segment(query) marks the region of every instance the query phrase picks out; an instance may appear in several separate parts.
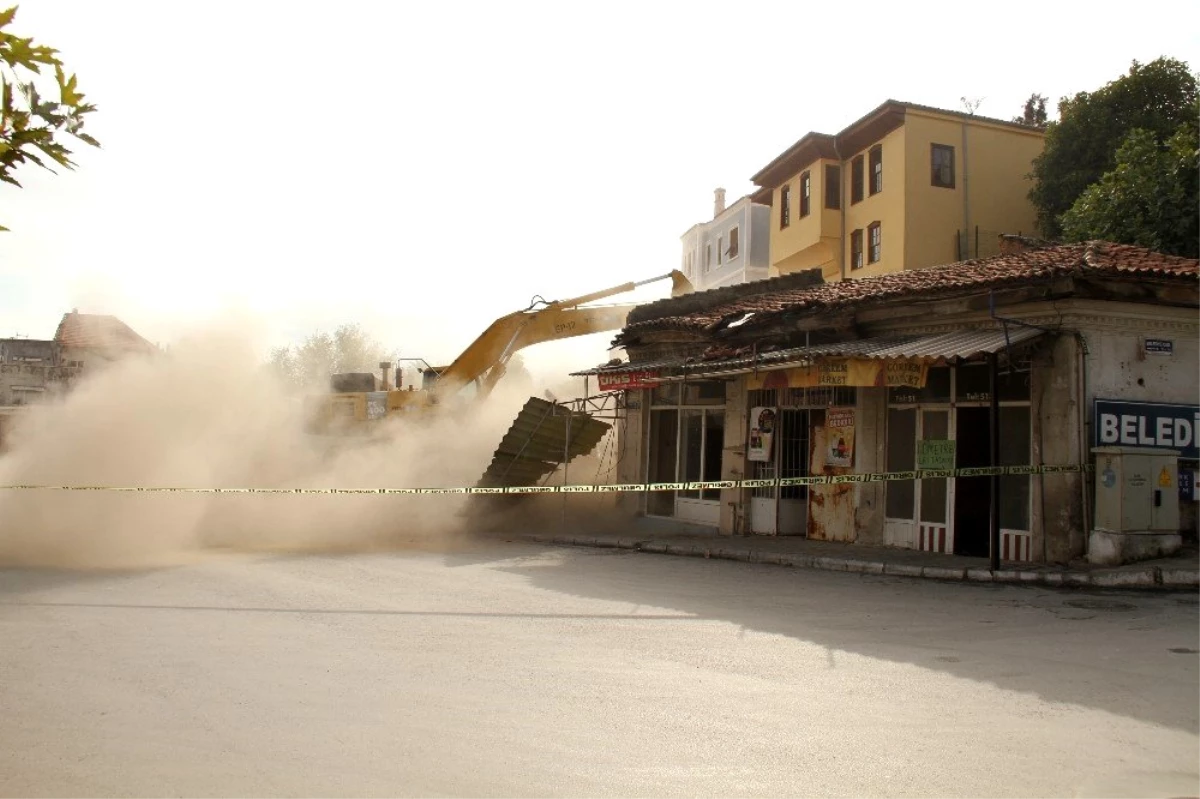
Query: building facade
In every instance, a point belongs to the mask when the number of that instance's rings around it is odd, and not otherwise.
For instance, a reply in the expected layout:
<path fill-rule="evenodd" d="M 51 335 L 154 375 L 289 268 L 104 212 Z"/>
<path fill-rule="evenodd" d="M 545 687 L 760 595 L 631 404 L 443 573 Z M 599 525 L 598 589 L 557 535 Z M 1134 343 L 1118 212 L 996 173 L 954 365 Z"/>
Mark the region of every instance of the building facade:
<path fill-rule="evenodd" d="M 817 269 L 803 286 L 800 274 L 700 295 L 661 301 L 636 309 L 619 338 L 630 361 L 587 371 L 630 376 L 619 482 L 674 485 L 629 496 L 640 513 L 708 526 L 726 534 L 787 535 L 987 557 L 995 497 L 1001 556 L 1006 561 L 1065 562 L 1088 554 L 1094 507 L 1093 450 L 1105 444 L 1137 444 L 1174 453 L 1179 474 L 1195 470 L 1200 386 L 1200 293 L 1196 261 L 1100 242 L 1055 247 L 1013 236 L 1005 238 L 1006 253 L 993 258 L 835 283 L 820 282 Z M 1150 404 L 1166 416 L 1141 422 L 1106 422 L 1097 403 Z M 1193 495 L 1184 495 L 1181 528 L 1195 530 Z M 751 486 L 695 485 L 723 481 L 754 481 Z"/>
<path fill-rule="evenodd" d="M 133 355 L 150 355 L 158 351 L 155 347 L 118 319 L 112 316 L 83 314 L 74 311 L 64 315 L 52 340 L 0 339 L 0 451 L 4 448 L 6 438 L 28 408 L 64 396 L 84 375 L 94 373 L 109 364 Z"/>
<path fill-rule="evenodd" d="M 758 188 L 753 200 L 771 205 L 770 275 L 820 268 L 825 281 L 865 277 L 997 254 L 993 245 L 999 233 L 1034 233 L 1036 213 L 1028 198 L 1033 160 L 1042 152 L 1044 136 L 1040 128 L 890 100 L 835 135 L 810 132 L 751 178 Z"/>
<path fill-rule="evenodd" d="M 714 191 L 714 215 L 710 221 L 696 224 L 681 236 L 682 252 L 680 270 L 697 290 L 705 290 L 768 278 L 769 264 L 769 226 L 770 208 L 752 201 L 747 195 L 727 207 L 725 203 L 725 190 L 719 188 Z"/>

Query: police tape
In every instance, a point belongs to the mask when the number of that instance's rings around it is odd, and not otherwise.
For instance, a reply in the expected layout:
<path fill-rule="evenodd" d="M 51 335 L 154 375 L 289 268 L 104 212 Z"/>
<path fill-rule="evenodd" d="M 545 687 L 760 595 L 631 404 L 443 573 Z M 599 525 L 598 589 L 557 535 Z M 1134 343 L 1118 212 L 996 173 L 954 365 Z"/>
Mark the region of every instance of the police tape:
<path fill-rule="evenodd" d="M 584 493 L 631 493 L 649 491 L 686 491 L 834 485 L 914 480 L 1001 476 L 1021 476 L 1091 472 L 1091 465 L 1061 465 L 973 467 L 950 469 L 924 469 L 879 473 L 824 475 L 760 479 L 615 484 L 601 485 L 563 485 L 487 487 L 324 488 L 210 487 L 132 486 L 24 484 L 0 485 L 0 491 L 17 491 L 21 490 L 83 492 L 295 495 L 518 495 Z"/>

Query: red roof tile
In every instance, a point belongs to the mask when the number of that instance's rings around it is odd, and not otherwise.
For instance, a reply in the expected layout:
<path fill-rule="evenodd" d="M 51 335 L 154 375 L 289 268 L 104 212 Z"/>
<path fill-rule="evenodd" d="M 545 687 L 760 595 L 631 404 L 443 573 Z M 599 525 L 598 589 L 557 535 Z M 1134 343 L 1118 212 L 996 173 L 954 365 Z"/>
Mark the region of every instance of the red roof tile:
<path fill-rule="evenodd" d="M 762 289 L 747 291 L 748 295 L 725 303 L 715 296 L 713 305 L 693 310 L 700 294 L 659 301 L 635 310 L 622 334 L 664 328 L 699 331 L 753 312 L 745 325 L 750 328 L 778 313 L 816 312 L 907 297 L 927 298 L 1030 284 L 1056 276 L 1081 273 L 1101 277 L 1198 281 L 1198 260 L 1167 255 L 1131 245 L 1094 241 L 1085 243 L 1049 246 L 978 260 L 973 260 L 840 282 L 771 291 L 772 280 L 756 282 Z M 691 302 L 685 306 L 681 301 L 690 298 Z"/>
<path fill-rule="evenodd" d="M 55 341 L 66 347 L 88 348 L 112 351 L 151 353 L 156 351 L 155 347 L 118 318 L 108 315 L 81 314 L 76 312 L 64 314 L 55 334 Z"/>

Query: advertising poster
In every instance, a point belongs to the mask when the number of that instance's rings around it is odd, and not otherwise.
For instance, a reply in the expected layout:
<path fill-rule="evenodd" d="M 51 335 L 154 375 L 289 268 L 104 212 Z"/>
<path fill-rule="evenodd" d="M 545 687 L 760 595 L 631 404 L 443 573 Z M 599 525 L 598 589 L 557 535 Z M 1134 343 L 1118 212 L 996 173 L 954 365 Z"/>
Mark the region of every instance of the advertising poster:
<path fill-rule="evenodd" d="M 851 409 L 832 408 L 827 411 L 825 426 L 825 437 L 827 449 L 825 458 L 827 466 L 848 468 L 853 466 L 854 452 L 854 435 L 855 411 Z"/>
<path fill-rule="evenodd" d="M 750 426 L 750 437 L 748 451 L 748 460 L 752 461 L 771 462 L 772 453 L 771 448 L 773 439 L 776 411 L 774 407 L 755 407 L 751 409 Z"/>

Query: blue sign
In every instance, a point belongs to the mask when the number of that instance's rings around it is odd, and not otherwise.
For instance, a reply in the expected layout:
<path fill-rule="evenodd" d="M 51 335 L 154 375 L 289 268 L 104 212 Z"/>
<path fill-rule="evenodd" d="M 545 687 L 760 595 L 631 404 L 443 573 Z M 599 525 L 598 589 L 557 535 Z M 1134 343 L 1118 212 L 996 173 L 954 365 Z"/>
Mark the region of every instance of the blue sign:
<path fill-rule="evenodd" d="M 1120 446 L 1143 447 L 1178 450 L 1182 459 L 1198 459 L 1200 450 L 1197 445 L 1197 434 L 1200 430 L 1200 406 L 1106 400 L 1097 398 L 1094 402 L 1093 423 L 1093 446 Z"/>
<path fill-rule="evenodd" d="M 1191 502 L 1196 501 L 1195 486 L 1195 482 L 1196 472 L 1188 469 L 1178 471 L 1179 498 L 1181 502 Z"/>

